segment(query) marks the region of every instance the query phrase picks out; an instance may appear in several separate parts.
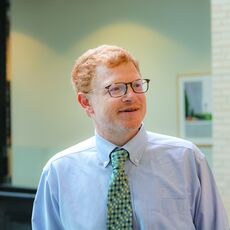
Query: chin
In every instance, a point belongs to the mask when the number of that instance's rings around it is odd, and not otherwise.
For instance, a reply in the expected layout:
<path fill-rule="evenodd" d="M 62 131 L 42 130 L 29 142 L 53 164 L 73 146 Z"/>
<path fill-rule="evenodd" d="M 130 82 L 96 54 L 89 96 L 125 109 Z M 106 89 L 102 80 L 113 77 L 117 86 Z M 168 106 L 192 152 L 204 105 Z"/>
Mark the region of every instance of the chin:
<path fill-rule="evenodd" d="M 123 124 L 122 128 L 123 126 L 123 130 L 128 131 L 132 131 L 130 132 L 137 131 L 138 131 L 141 125 L 141 122 L 139 122 L 135 124 Z"/>

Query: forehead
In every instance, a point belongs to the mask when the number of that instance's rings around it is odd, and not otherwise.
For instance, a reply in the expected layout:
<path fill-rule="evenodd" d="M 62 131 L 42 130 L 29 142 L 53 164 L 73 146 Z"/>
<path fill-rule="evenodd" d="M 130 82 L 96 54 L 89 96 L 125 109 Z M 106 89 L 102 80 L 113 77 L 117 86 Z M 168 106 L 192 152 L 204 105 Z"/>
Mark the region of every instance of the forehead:
<path fill-rule="evenodd" d="M 101 66 L 96 67 L 96 74 L 95 83 L 98 84 L 106 85 L 118 82 L 128 82 L 141 78 L 139 73 L 133 63 L 129 62 L 128 63 L 124 63 L 115 67 L 113 67 L 111 68 L 104 65 L 99 65 Z"/>

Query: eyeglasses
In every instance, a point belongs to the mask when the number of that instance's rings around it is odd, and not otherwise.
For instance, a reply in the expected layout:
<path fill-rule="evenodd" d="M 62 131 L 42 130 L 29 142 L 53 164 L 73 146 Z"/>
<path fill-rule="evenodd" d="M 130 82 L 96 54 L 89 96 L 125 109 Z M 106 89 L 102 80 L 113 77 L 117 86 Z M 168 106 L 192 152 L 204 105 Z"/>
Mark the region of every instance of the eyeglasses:
<path fill-rule="evenodd" d="M 121 83 L 115 83 L 105 87 L 105 89 L 107 89 L 110 96 L 115 98 L 120 97 L 126 94 L 128 89 L 128 85 L 130 85 L 134 93 L 140 94 L 144 93 L 148 91 L 150 79 L 139 79 L 131 82 L 125 83 L 119 82 Z"/>

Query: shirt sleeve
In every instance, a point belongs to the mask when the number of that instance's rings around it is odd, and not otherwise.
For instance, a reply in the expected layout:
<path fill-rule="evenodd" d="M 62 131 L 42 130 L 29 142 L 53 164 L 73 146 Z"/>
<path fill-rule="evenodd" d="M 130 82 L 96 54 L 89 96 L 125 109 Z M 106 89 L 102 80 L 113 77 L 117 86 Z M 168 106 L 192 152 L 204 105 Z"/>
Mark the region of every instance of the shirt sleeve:
<path fill-rule="evenodd" d="M 198 158 L 197 171 L 200 183 L 200 189 L 198 193 L 196 202 L 195 218 L 194 223 L 197 230 L 228 230 L 229 226 L 227 216 L 215 182 L 213 175 L 205 158 Z"/>
<path fill-rule="evenodd" d="M 56 197 L 52 189 L 55 186 L 52 186 L 52 181 L 50 181 L 50 168 L 48 171 L 47 169 L 43 171 L 35 198 L 33 206 L 32 217 L 32 229 L 35 230 L 60 230 L 64 229 L 61 222 L 59 212 L 59 205 Z"/>

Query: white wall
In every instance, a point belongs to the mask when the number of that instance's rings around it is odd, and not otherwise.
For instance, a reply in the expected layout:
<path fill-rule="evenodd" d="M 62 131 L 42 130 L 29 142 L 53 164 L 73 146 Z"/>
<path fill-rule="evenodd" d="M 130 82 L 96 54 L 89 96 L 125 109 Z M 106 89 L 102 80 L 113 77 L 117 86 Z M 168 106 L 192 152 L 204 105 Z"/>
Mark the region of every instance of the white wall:
<path fill-rule="evenodd" d="M 229 146 L 230 140 L 230 29 L 230 0 L 212 0 L 212 61 L 213 83 L 213 91 L 214 113 L 214 120 L 213 124 L 214 138 L 213 137 L 214 142 L 213 153 L 213 167 L 216 179 L 226 208 L 228 212 L 228 216 L 230 217 L 230 169 L 229 165 L 230 157 L 230 150 Z"/>
<path fill-rule="evenodd" d="M 173 0 L 157 0 L 141 2 L 137 0 L 115 1 L 97 0 L 99 1 L 71 0 L 67 1 L 55 0 L 38 1 L 32 0 L 11 0 L 11 30 L 12 108 L 13 156 L 12 164 L 13 184 L 36 188 L 43 165 L 57 151 L 75 143 L 93 134 L 92 124 L 88 117 L 82 112 L 75 99 L 70 83 L 70 73 L 75 59 L 85 50 L 103 43 L 116 44 L 127 48 L 140 62 L 143 76 L 151 79 L 151 85 L 148 94 L 148 109 L 145 123 L 149 130 L 178 136 L 177 75 L 181 73 L 194 73 L 207 72 L 211 70 L 210 28 L 210 8 L 208 0 Z"/>

